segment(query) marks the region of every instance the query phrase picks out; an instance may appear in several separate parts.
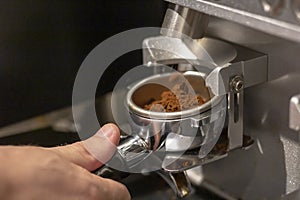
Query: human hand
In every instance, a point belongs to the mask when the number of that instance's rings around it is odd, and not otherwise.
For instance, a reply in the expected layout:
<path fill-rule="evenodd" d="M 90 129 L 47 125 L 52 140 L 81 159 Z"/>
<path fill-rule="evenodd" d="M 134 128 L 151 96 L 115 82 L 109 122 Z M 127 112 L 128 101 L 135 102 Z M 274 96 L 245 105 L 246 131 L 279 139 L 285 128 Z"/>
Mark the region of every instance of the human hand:
<path fill-rule="evenodd" d="M 112 180 L 99 177 L 89 172 L 98 168 L 114 154 L 115 147 L 119 141 L 119 130 L 115 125 L 109 124 L 104 126 L 92 137 L 84 141 L 65 146 L 50 148 L 33 147 L 29 146 L 24 147 L 8 146 L 4 146 L 0 147 L 0 199 L 15 200 L 53 199 L 57 200 L 61 199 L 66 200 L 70 199 L 87 200 L 99 200 L 103 199 L 107 200 L 114 199 L 130 199 L 130 195 L 125 186 Z M 84 147 L 88 147 L 89 151 Z"/>

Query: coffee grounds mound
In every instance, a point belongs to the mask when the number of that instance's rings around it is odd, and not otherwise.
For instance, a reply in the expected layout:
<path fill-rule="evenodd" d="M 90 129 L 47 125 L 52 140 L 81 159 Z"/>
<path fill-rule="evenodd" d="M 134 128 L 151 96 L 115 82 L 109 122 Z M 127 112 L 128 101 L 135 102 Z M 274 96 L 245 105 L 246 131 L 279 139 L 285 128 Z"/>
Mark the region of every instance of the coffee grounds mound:
<path fill-rule="evenodd" d="M 184 84 L 175 84 L 171 91 L 165 91 L 161 93 L 161 99 L 159 100 L 154 100 L 152 101 L 148 104 L 144 105 L 144 109 L 159 112 L 174 112 L 191 109 L 196 107 L 205 103 L 205 101 L 201 96 L 196 94 L 197 95 L 188 94 L 186 87 Z"/>

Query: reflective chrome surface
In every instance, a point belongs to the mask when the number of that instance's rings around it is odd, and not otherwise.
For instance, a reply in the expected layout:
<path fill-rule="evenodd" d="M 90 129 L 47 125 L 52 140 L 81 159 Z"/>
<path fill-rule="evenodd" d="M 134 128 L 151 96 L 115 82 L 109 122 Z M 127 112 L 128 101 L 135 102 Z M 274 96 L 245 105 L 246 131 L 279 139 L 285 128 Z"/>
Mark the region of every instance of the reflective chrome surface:
<path fill-rule="evenodd" d="M 205 85 L 205 74 L 198 72 L 193 71 L 189 71 L 182 74 L 176 73 L 171 73 L 156 75 L 152 76 L 141 81 L 132 87 L 129 91 L 126 97 L 126 103 L 128 106 L 130 112 L 137 115 L 154 120 L 171 120 L 194 116 L 198 115 L 207 111 L 220 102 L 224 96 L 214 96 Z M 142 107 L 148 102 L 152 99 L 158 100 L 160 96 L 163 91 L 170 90 L 176 83 L 171 81 L 172 76 L 176 76 L 180 78 L 180 81 L 184 81 L 185 85 L 189 88 L 189 94 L 195 95 L 198 94 L 206 100 L 207 102 L 202 105 L 195 108 L 190 109 L 177 112 L 155 112 L 143 109 Z"/>
<path fill-rule="evenodd" d="M 299 4 L 298 0 L 285 0 L 287 1 L 275 0 L 271 1 L 261 0 L 254 1 L 244 0 L 235 1 L 229 0 L 220 0 L 216 1 L 212 0 L 165 0 L 172 3 L 178 5 L 193 9 L 205 14 L 234 22 L 244 26 L 283 38 L 291 40 L 298 42 L 300 41 L 300 37 L 299 17 L 298 19 L 299 11 Z"/>
<path fill-rule="evenodd" d="M 234 46 L 228 43 L 218 40 L 211 38 L 206 37 L 198 40 L 194 40 L 184 34 L 180 40 L 180 38 L 176 38 L 164 36 L 159 36 L 150 38 L 146 38 L 143 43 L 143 61 L 145 65 L 149 64 L 153 64 L 160 63 L 164 64 L 187 63 L 187 61 L 194 65 L 203 65 L 212 69 L 218 66 L 222 66 L 230 62 L 236 58 L 237 52 Z"/>
<path fill-rule="evenodd" d="M 290 99 L 289 116 L 289 127 L 294 130 L 299 131 L 300 129 L 300 95 L 295 95 Z"/>
<path fill-rule="evenodd" d="M 181 37 L 181 34 L 185 34 L 193 39 L 199 39 L 203 37 L 206 31 L 207 26 L 209 17 L 206 15 L 185 7 L 172 4 L 174 5 L 170 5 L 170 7 L 166 12 L 164 20 L 162 26 L 161 34 L 170 37 Z"/>

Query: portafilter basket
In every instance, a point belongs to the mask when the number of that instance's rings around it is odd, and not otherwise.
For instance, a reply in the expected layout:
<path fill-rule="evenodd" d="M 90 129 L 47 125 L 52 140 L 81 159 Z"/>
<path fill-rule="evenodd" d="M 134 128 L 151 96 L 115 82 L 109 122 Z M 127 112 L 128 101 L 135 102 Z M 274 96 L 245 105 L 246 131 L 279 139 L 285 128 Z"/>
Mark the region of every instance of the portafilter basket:
<path fill-rule="evenodd" d="M 139 136 L 143 138 L 151 144 L 151 149 L 155 150 L 165 143 L 167 151 L 184 151 L 188 149 L 192 149 L 213 141 L 220 135 L 220 129 L 223 128 L 226 115 L 226 100 L 225 96 L 214 96 L 205 84 L 205 80 L 206 74 L 195 71 L 189 71 L 182 73 L 176 72 L 154 75 L 147 78 L 135 84 L 128 92 L 126 98 L 126 106 L 132 120 L 131 125 L 139 128 Z M 171 90 L 179 82 L 183 85 L 185 90 L 192 95 L 199 95 L 205 100 L 204 104 L 193 107 L 189 109 L 173 112 L 164 112 L 144 109 L 144 105 L 149 104 L 152 100 L 160 100 L 162 92 Z"/>
<path fill-rule="evenodd" d="M 210 152 L 217 141 L 223 128 L 226 115 L 226 100 L 225 96 L 214 96 L 205 85 L 205 78 L 206 74 L 194 71 L 189 71 L 182 73 L 176 72 L 154 75 L 136 83 L 128 91 L 125 100 L 125 106 L 128 110 L 123 114 L 130 114 L 127 117 L 131 130 L 131 134 L 129 134 L 119 143 L 115 156 L 107 163 L 105 168 L 97 170 L 96 174 L 106 177 L 114 176 L 118 173 L 110 169 L 115 169 L 131 173 L 149 172 L 156 171 L 165 173 L 162 169 L 172 163 L 178 163 L 175 161 L 183 155 L 187 155 L 191 152 L 196 153 L 196 157 L 200 159 L 205 157 Z M 173 112 L 160 112 L 144 109 L 144 105 L 161 98 L 161 93 L 172 89 L 178 82 L 183 83 L 185 90 L 192 95 L 200 95 L 205 100 L 204 104 L 185 110 Z M 189 184 L 177 184 L 177 182 L 182 182 L 182 180 L 177 180 L 170 172 L 163 176 L 178 186 L 176 188 Z M 180 164 L 177 172 L 181 172 L 182 167 Z M 180 189 L 174 189 L 175 192 L 180 193 Z M 184 175 L 176 172 L 175 174 Z M 111 174 L 107 176 L 104 174 Z"/>

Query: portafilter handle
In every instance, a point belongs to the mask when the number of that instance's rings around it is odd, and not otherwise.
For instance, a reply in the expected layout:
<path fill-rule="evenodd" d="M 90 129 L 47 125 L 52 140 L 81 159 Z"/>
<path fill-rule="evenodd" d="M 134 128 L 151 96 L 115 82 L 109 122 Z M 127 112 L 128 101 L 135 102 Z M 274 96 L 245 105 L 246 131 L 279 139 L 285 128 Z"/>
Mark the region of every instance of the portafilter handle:
<path fill-rule="evenodd" d="M 144 153 L 149 150 L 148 149 L 147 144 L 143 139 L 136 135 L 137 136 L 128 136 L 120 141 L 120 143 L 117 147 L 117 149 L 114 155 L 108 163 L 92 172 L 97 175 L 105 178 L 109 178 L 118 181 L 128 176 L 131 173 L 129 173 L 131 166 L 135 164 L 141 160 Z"/>
<path fill-rule="evenodd" d="M 130 168 L 138 165 L 143 162 L 147 158 L 147 154 L 149 155 L 154 151 L 149 150 L 149 144 L 145 140 L 141 138 L 137 135 L 133 136 L 129 136 L 122 140 L 118 146 L 115 154 L 111 160 L 104 166 L 94 171 L 93 173 L 99 176 L 112 179 L 118 181 L 122 180 L 130 175 Z M 168 172 L 160 168 L 161 169 L 154 171 L 161 176 L 172 189 L 178 198 L 183 198 L 189 194 L 192 190 L 190 182 L 187 177 L 185 172 Z M 161 165 L 163 159 L 157 156 L 158 163 Z M 156 157 L 153 153 L 152 156 Z M 114 169 L 116 168 L 121 170 Z"/>

